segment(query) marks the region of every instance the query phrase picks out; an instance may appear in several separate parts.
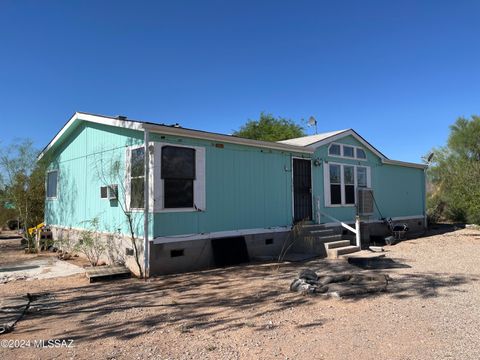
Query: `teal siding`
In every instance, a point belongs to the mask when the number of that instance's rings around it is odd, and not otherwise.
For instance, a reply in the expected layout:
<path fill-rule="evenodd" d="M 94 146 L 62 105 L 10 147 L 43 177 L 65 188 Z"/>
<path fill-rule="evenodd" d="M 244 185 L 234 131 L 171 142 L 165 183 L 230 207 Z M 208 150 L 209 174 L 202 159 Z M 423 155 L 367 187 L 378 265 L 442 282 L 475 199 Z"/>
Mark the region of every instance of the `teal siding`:
<path fill-rule="evenodd" d="M 89 221 L 96 217 L 100 220 L 100 230 L 107 232 L 119 232 L 127 235 L 128 229 L 126 218 L 119 204 L 100 198 L 100 187 L 110 183 L 119 183 L 119 196 L 124 197 L 123 185 L 125 168 L 125 148 L 130 145 L 143 143 L 143 136 L 142 132 L 91 123 L 80 123 L 68 136 L 61 146 L 53 151 L 50 168 L 59 170 L 57 199 L 47 200 L 45 216 L 47 224 L 75 228 L 87 228 Z M 143 213 L 139 212 L 134 215 L 137 236 L 143 236 Z M 110 163 L 118 159 L 122 167 L 117 175 L 109 175 Z"/>
<path fill-rule="evenodd" d="M 291 168 L 293 155 L 302 158 L 302 154 L 224 143 L 222 148 L 210 141 L 152 134 L 151 141 L 204 147 L 206 166 L 206 211 L 158 212 L 151 215 L 150 232 L 154 237 L 182 235 L 248 229 L 288 226 L 292 225 L 292 175 Z M 89 221 L 98 216 L 102 231 L 128 234 L 127 222 L 120 206 L 100 198 L 100 187 L 109 183 L 119 184 L 119 196 L 124 198 L 126 147 L 143 143 L 143 132 L 97 124 L 79 122 L 64 138 L 60 146 L 51 150 L 52 162 L 50 168 L 59 170 L 58 199 L 46 201 L 46 222 L 51 225 L 84 229 Z M 324 179 L 323 174 L 325 163 L 335 162 L 369 166 L 371 170 L 371 182 L 382 217 L 391 217 L 419 215 L 424 214 L 424 171 L 419 169 L 383 164 L 375 154 L 364 148 L 367 154 L 367 161 L 351 160 L 328 156 L 328 144 L 316 149 L 313 158 L 320 160 L 321 165 L 312 167 L 312 179 L 314 207 L 316 212 L 316 199 L 320 199 L 320 210 L 343 221 L 354 221 L 355 207 L 325 207 L 323 186 Z M 115 159 L 122 165 L 116 180 L 104 172 Z M 143 212 L 138 212 L 134 215 L 137 236 L 143 236 Z M 349 136 L 335 142 L 358 146 L 363 146 L 354 138 Z M 373 219 L 381 218 L 377 209 Z M 106 175 L 104 180 L 98 173 Z M 330 222 L 324 218 L 321 222 Z"/>
<path fill-rule="evenodd" d="M 200 212 L 162 212 L 154 214 L 154 233 L 156 237 L 210 232 L 285 226 L 290 226 L 292 222 L 292 193 L 291 162 L 292 156 L 296 155 L 291 153 L 223 143 L 224 148 L 215 148 L 215 143 L 194 139 L 183 139 L 153 134 L 152 141 L 174 143 L 180 143 L 184 145 L 201 146 L 206 147 L 206 211 Z"/>
<path fill-rule="evenodd" d="M 328 156 L 328 144 L 320 147 L 315 151 L 314 158 L 321 160 L 322 165 L 313 168 L 313 188 L 314 204 L 316 199 L 320 199 L 320 210 L 342 221 L 354 221 L 356 210 L 354 206 L 334 207 L 325 207 L 324 190 L 324 167 L 331 162 L 371 167 L 371 184 L 378 207 L 371 219 L 420 215 L 424 214 L 425 194 L 424 173 L 422 169 L 393 165 L 383 164 L 378 156 L 366 148 L 351 135 L 334 142 L 361 147 L 366 151 L 367 161 L 364 161 Z M 332 221 L 324 217 L 321 221 L 326 222 Z"/>

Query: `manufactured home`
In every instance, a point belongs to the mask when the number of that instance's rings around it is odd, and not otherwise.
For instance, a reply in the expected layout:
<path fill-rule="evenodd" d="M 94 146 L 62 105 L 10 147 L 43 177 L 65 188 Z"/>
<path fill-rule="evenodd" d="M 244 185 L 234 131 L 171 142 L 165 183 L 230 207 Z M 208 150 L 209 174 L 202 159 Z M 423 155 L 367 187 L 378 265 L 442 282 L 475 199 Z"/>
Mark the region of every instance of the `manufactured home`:
<path fill-rule="evenodd" d="M 384 219 L 408 224 L 411 233 L 421 232 L 426 225 L 425 210 L 425 165 L 389 159 L 352 129 L 336 131 L 277 142 L 267 142 L 161 124 L 77 112 L 71 118 L 42 152 L 40 157 L 47 159 L 45 221 L 52 230 L 55 238 L 62 241 L 77 239 L 86 228 L 97 233 L 108 243 L 104 255 L 112 262 L 117 258 L 135 271 L 134 252 L 138 251 L 141 265 L 149 275 L 180 272 L 234 263 L 236 258 L 251 259 L 278 255 L 291 233 L 292 225 L 298 222 L 321 229 L 343 225 L 360 233 L 352 242 L 360 240 L 364 246 L 372 236 L 388 234 Z M 362 224 L 354 229 L 356 220 Z"/>

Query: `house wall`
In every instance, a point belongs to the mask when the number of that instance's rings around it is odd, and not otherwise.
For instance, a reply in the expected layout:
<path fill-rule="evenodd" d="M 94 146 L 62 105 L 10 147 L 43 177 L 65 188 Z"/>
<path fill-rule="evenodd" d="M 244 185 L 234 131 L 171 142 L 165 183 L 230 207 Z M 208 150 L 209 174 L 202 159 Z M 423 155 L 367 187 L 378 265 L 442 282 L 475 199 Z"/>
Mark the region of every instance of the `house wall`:
<path fill-rule="evenodd" d="M 111 183 L 119 184 L 119 198 L 124 200 L 125 157 L 126 147 L 143 143 L 143 132 L 91 123 L 81 123 L 70 132 L 64 141 L 58 148 L 48 154 L 50 162 L 49 170 L 59 169 L 58 179 L 57 199 L 46 199 L 45 210 L 45 221 L 52 229 L 54 240 L 60 241 L 68 236 L 75 243 L 82 235 L 82 230 L 89 229 L 99 233 L 107 250 L 103 259 L 108 262 L 112 261 L 108 255 L 112 246 L 123 256 L 123 260 L 134 273 L 138 274 L 138 268 L 132 255 L 126 255 L 126 249 L 133 249 L 127 219 L 122 209 L 123 203 L 100 198 L 100 187 Z M 132 216 L 140 263 L 143 268 L 143 212 L 135 212 Z M 112 163 L 117 160 L 121 167 L 114 174 L 110 171 Z M 94 218 L 98 219 L 98 224 L 94 226 L 91 222 Z M 108 235 L 115 234 L 114 238 Z"/>
<path fill-rule="evenodd" d="M 318 209 L 316 200 L 319 199 L 320 210 L 342 221 L 350 222 L 354 220 L 356 213 L 356 206 L 345 206 L 325 207 L 324 176 L 325 167 L 331 162 L 363 166 L 369 166 L 371 170 L 371 185 L 378 208 L 375 206 L 375 212 L 369 220 L 377 220 L 383 218 L 389 218 L 418 216 L 422 219 L 425 209 L 425 181 L 423 169 L 387 164 L 383 164 L 378 156 L 366 148 L 352 135 L 333 142 L 361 147 L 366 151 L 367 160 L 365 161 L 328 156 L 329 143 L 320 147 L 314 153 L 313 158 L 321 160 L 321 165 L 313 167 L 312 174 L 315 217 Z M 324 216 L 320 222 L 327 223 L 332 221 Z"/>
<path fill-rule="evenodd" d="M 119 198 L 124 199 L 125 149 L 129 146 L 143 143 L 143 132 L 91 123 L 80 123 L 71 133 L 59 148 L 55 150 L 51 156 L 49 170 L 59 169 L 57 199 L 47 199 L 45 206 L 45 219 L 48 225 L 57 225 L 61 227 L 82 229 L 90 227 L 89 221 L 98 218 L 98 231 L 125 234 L 129 233 L 128 224 L 120 202 L 100 198 L 100 187 L 109 184 L 114 183 L 119 185 Z M 138 236 L 143 236 L 143 212 L 136 212 L 134 216 L 135 230 Z M 113 161 L 118 161 L 120 168 L 113 175 L 111 169 Z"/>
<path fill-rule="evenodd" d="M 217 147 L 216 143 L 195 139 L 182 138 L 152 134 L 150 140 L 157 142 L 205 147 L 206 175 L 206 207 L 205 211 L 159 212 L 154 214 L 154 223 L 153 234 L 154 238 L 188 234 L 196 234 L 248 229 L 262 229 L 276 227 L 287 227 L 292 225 L 292 175 L 291 168 L 292 156 L 303 156 L 300 154 L 222 143 L 223 147 Z"/>
<path fill-rule="evenodd" d="M 285 237 L 292 222 L 292 179 L 291 164 L 293 155 L 302 158 L 301 154 L 223 143 L 221 148 L 216 142 L 151 134 L 151 141 L 156 145 L 160 143 L 178 144 L 205 148 L 205 166 L 206 208 L 202 212 L 193 210 L 177 212 L 164 211 L 152 213 L 149 233 L 151 239 L 174 237 L 181 243 L 183 235 L 198 234 L 214 234 L 220 232 L 250 229 L 258 229 L 259 233 L 245 236 L 251 257 L 259 255 L 277 255 L 282 244 L 279 238 Z M 57 199 L 47 199 L 45 207 L 45 220 L 56 235 L 70 233 L 73 239 L 78 239 L 82 229 L 92 229 L 91 220 L 98 219 L 97 231 L 106 234 L 117 233 L 122 240 L 119 246 L 128 247 L 129 228 L 121 203 L 100 198 L 100 187 L 109 184 L 118 184 L 119 198 L 125 203 L 125 175 L 126 151 L 128 147 L 143 144 L 143 132 L 92 123 L 80 123 L 67 134 L 60 146 L 50 151 L 50 170 L 59 169 Z M 187 256 L 181 259 L 170 259 L 170 249 L 173 245 L 151 243 L 151 273 L 185 271 L 195 263 L 190 256 L 198 257 L 198 246 L 206 247 L 211 253 L 210 240 L 184 241 Z M 143 211 L 134 212 L 135 233 L 138 238 L 139 250 L 143 254 Z M 197 265 L 201 267 L 212 263 L 211 254 L 206 254 Z M 116 174 L 112 175 L 108 171 L 115 160 L 121 165 Z M 277 230 L 270 233 L 269 228 L 285 227 L 286 231 L 282 234 Z M 276 240 L 274 246 L 265 244 L 265 238 L 272 238 Z M 159 186 L 154 177 L 152 187 Z"/>

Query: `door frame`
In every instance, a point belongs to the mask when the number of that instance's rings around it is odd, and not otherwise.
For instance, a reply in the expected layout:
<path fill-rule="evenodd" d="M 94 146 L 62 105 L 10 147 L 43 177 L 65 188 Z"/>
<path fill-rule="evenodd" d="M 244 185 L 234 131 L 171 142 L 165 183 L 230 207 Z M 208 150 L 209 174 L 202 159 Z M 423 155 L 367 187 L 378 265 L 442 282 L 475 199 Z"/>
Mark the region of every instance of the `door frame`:
<path fill-rule="evenodd" d="M 309 161 L 310 163 L 310 171 L 311 190 L 310 194 L 311 198 L 311 214 L 312 216 L 311 221 L 313 221 L 314 215 L 313 193 L 313 163 L 311 158 L 305 158 L 297 156 L 292 156 L 291 159 L 291 179 L 292 183 L 291 187 L 292 191 L 292 200 L 291 204 L 292 214 L 292 223 L 295 223 L 295 209 L 294 204 L 295 198 L 294 177 L 294 164 L 293 166 L 294 159 Z"/>

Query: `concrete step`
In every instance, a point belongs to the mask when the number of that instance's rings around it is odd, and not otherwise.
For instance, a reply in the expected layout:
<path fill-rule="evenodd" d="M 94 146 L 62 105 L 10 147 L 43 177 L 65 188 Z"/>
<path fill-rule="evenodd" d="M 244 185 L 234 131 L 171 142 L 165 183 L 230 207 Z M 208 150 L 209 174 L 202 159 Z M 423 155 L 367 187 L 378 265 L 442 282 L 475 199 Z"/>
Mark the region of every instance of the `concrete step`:
<path fill-rule="evenodd" d="M 308 225 L 304 225 L 302 228 L 306 231 L 314 231 L 323 230 L 331 232 L 340 233 L 341 231 L 341 227 L 333 226 L 326 227 L 325 225 L 321 224 L 312 224 Z"/>
<path fill-rule="evenodd" d="M 307 232 L 311 234 L 325 235 L 328 234 L 338 234 L 337 230 L 332 228 L 330 229 L 323 229 L 313 230 L 307 229 Z"/>
<path fill-rule="evenodd" d="M 348 259 L 369 260 L 374 259 L 381 258 L 385 257 L 385 253 L 380 253 L 372 252 L 368 250 L 362 250 L 358 252 L 341 255 L 340 254 L 339 258 Z"/>
<path fill-rule="evenodd" d="M 335 248 L 328 250 L 327 251 L 327 257 L 330 259 L 337 259 L 340 257 L 339 256 L 352 253 L 357 252 L 361 250 L 360 247 L 356 246 L 345 246 L 343 247 Z"/>
<path fill-rule="evenodd" d="M 328 235 L 314 235 L 317 240 L 326 243 L 334 242 L 338 241 L 343 240 L 341 234 L 332 234 Z"/>
<path fill-rule="evenodd" d="M 331 249 L 343 247 L 350 246 L 350 241 L 348 240 L 338 240 L 340 241 L 335 241 L 326 243 L 324 244 L 327 251 Z"/>
<path fill-rule="evenodd" d="M 130 278 L 131 274 L 130 270 L 126 267 L 122 265 L 109 265 L 105 266 L 94 266 L 96 267 L 91 266 L 86 268 L 86 277 L 89 279 L 90 283 L 98 281 L 111 280 L 122 278 Z"/>

